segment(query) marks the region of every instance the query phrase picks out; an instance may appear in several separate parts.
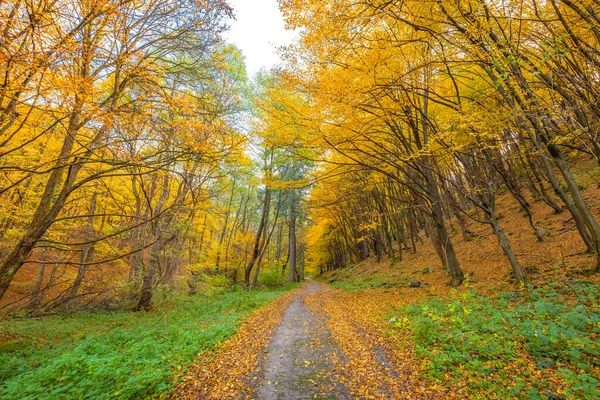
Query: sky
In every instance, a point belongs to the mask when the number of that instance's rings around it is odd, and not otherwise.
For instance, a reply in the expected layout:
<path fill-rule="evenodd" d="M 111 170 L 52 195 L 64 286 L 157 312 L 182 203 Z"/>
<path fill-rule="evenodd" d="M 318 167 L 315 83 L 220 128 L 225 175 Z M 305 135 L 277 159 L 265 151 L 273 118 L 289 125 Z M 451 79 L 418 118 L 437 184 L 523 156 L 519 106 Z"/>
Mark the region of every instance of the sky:
<path fill-rule="evenodd" d="M 226 40 L 240 48 L 245 58 L 248 76 L 251 77 L 263 67 L 267 69 L 274 65 L 278 64 L 281 60 L 276 51 L 277 46 L 291 43 L 295 35 L 293 31 L 285 31 L 283 17 L 278 8 L 277 0 L 229 0 L 228 3 L 234 8 L 236 19 L 230 21 L 231 30 L 224 35 Z"/>

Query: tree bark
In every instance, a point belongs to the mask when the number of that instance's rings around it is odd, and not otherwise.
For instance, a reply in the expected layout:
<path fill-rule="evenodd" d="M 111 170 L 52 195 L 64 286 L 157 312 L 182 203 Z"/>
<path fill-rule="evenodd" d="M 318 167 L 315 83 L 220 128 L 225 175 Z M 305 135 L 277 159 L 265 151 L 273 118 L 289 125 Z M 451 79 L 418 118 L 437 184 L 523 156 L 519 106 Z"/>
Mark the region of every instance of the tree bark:
<path fill-rule="evenodd" d="M 93 243 L 84 243 L 81 250 L 80 257 L 80 263 L 76 277 L 74 281 L 72 289 L 69 295 L 70 300 L 74 299 L 78 294 L 80 286 L 84 279 L 87 268 L 87 264 L 90 254 L 93 250 Z M 83 242 L 89 242 L 92 238 L 94 230 L 93 224 L 94 222 L 94 215 L 96 211 L 97 199 L 97 190 L 95 189 L 90 201 L 90 206 L 89 206 L 87 222 L 83 238 Z"/>
<path fill-rule="evenodd" d="M 298 282 L 297 265 L 297 253 L 296 220 L 295 209 L 293 206 L 291 210 L 292 215 L 290 216 L 289 225 L 289 282 L 293 283 Z"/>
<path fill-rule="evenodd" d="M 268 219 L 269 209 L 271 197 L 271 192 L 269 188 L 265 188 L 265 194 L 263 202 L 262 213 L 260 223 L 256 234 L 251 257 L 246 266 L 244 272 L 244 285 L 247 291 L 250 289 L 251 281 L 251 273 L 260 255 L 260 251 L 261 239 L 266 229 Z"/>

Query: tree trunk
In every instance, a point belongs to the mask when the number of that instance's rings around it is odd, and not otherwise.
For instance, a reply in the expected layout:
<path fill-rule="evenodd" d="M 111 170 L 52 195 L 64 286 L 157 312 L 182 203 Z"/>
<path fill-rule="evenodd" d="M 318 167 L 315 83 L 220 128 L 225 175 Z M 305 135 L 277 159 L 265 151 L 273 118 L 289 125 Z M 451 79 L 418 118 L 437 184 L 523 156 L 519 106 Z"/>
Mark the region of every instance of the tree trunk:
<path fill-rule="evenodd" d="M 92 240 L 93 233 L 94 229 L 93 225 L 94 219 L 94 215 L 96 211 L 97 195 L 96 188 L 91 198 L 88 213 L 87 223 L 84 234 L 83 239 L 84 244 L 83 244 L 80 255 L 80 264 L 78 270 L 69 298 L 70 300 L 77 297 L 80 286 L 83 281 L 87 268 L 87 264 L 90 254 L 93 250 L 93 244 L 84 242 Z"/>
<path fill-rule="evenodd" d="M 446 268 L 450 276 L 452 286 L 459 286 L 463 281 L 464 275 L 461 269 L 452 243 L 446 229 L 443 212 L 441 204 L 442 200 L 439 191 L 438 186 L 434 180 L 432 169 L 434 165 L 431 161 L 429 155 L 423 155 L 423 173 L 425 178 L 427 191 L 427 196 L 430 202 L 431 214 L 434 222 L 438 240 L 443 252 L 441 259 L 442 263 Z M 423 101 L 423 111 L 421 123 L 423 131 L 424 145 L 428 145 L 428 133 L 429 129 L 428 116 L 428 90 L 426 90 Z"/>
<path fill-rule="evenodd" d="M 256 263 L 256 268 L 251 287 L 253 289 L 256 287 L 258 279 L 263 258 L 267 250 L 267 248 L 271 240 L 272 236 L 277 224 L 282 203 L 282 196 L 280 190 L 278 198 L 278 203 L 272 226 L 269 232 L 267 237 L 263 237 L 263 243 L 260 248 L 258 261 Z M 267 229 L 265 226 L 265 230 Z"/>
<path fill-rule="evenodd" d="M 152 296 L 155 283 L 155 279 L 158 268 L 158 264 L 160 261 L 160 254 L 161 244 L 160 241 L 152 245 L 152 248 L 149 261 L 144 271 L 140 293 L 136 306 L 133 311 L 150 310 Z"/>
<path fill-rule="evenodd" d="M 43 301 L 44 293 L 45 291 L 42 289 L 46 262 L 46 252 L 42 252 L 37 272 L 36 279 L 31 289 L 31 299 L 29 303 L 28 308 L 34 310 L 40 307 Z"/>
<path fill-rule="evenodd" d="M 265 188 L 265 194 L 263 202 L 262 213 L 260 222 L 259 227 L 257 231 L 254 243 L 251 257 L 246 266 L 244 272 L 244 283 L 246 290 L 250 290 L 251 280 L 251 273 L 260 255 L 261 245 L 261 239 L 265 231 L 268 220 L 269 209 L 271 197 L 271 191 L 267 188 Z"/>
<path fill-rule="evenodd" d="M 520 263 L 509 242 L 505 234 L 499 225 L 496 217 L 493 213 L 490 217 L 490 224 L 493 230 L 496 235 L 501 246 L 511 266 L 513 274 L 517 283 L 524 283 L 528 281 L 527 275 L 525 270 Z"/>
<path fill-rule="evenodd" d="M 293 283 L 298 282 L 297 271 L 297 260 L 296 227 L 296 218 L 295 211 L 294 207 L 292 207 L 290 220 L 289 225 L 289 282 Z"/>

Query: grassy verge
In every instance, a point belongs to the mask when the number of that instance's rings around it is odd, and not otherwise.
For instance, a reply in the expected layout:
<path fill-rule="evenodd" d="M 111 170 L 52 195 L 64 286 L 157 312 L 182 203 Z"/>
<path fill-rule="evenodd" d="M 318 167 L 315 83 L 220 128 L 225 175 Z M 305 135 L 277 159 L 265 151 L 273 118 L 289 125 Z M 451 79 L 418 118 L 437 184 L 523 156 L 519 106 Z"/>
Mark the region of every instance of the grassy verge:
<path fill-rule="evenodd" d="M 462 388 L 470 396 L 482 398 L 573 399 L 589 399 L 600 398 L 598 375 L 600 368 L 600 285 L 584 283 L 550 285 L 520 294 L 505 293 L 492 300 L 473 291 L 449 298 L 430 300 L 409 306 L 396 312 L 395 330 L 399 333 L 411 332 L 409 340 L 415 344 L 416 354 L 423 359 L 422 368 L 433 379 Z"/>
<path fill-rule="evenodd" d="M 209 350 L 235 332 L 239 324 L 248 313 L 266 304 L 283 291 L 234 292 L 213 296 L 183 296 L 175 298 L 172 305 L 164 312 L 138 313 L 84 313 L 72 316 L 47 317 L 37 320 L 11 320 L 0 322 L 0 332 L 19 340 L 0 345 L 0 398 L 41 399 L 76 398 L 84 399 L 115 398 L 124 399 L 153 397 L 170 392 L 180 376 L 198 353 Z"/>

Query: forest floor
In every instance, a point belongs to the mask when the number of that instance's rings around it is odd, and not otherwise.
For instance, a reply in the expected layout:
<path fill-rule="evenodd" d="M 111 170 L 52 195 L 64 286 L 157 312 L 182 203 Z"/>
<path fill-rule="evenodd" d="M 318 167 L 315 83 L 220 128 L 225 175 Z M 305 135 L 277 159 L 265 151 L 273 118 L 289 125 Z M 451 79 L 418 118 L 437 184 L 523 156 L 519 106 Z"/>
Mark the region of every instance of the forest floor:
<path fill-rule="evenodd" d="M 491 302 L 471 289 L 452 293 L 438 302 L 426 290 L 406 288 L 346 290 L 333 288 L 324 282 L 309 281 L 301 288 L 277 298 L 268 306 L 253 313 L 234 336 L 213 352 L 203 354 L 185 375 L 182 384 L 172 393 L 175 399 L 458 399 L 466 398 L 577 399 L 599 399 L 598 377 L 600 318 L 598 311 L 599 285 L 570 283 L 569 289 L 579 294 L 575 302 L 567 291 L 543 288 L 526 295 L 507 292 L 508 301 Z"/>
<path fill-rule="evenodd" d="M 309 280 L 302 288 L 280 297 L 267 307 L 254 313 L 236 334 L 219 349 L 200 358 L 187 374 L 182 384 L 173 394 L 176 399 L 332 399 L 438 398 L 443 393 L 445 398 L 457 398 L 442 387 L 424 382 L 419 376 L 417 363 L 409 356 L 393 350 L 391 344 L 370 320 L 357 317 L 345 307 L 354 307 L 345 300 L 346 291 L 332 289 L 324 283 Z"/>
<path fill-rule="evenodd" d="M 310 282 L 306 286 L 286 309 L 281 322 L 275 329 L 270 343 L 267 350 L 267 357 L 262 362 L 262 374 L 258 374 L 260 381 L 256 394 L 258 398 L 267 400 L 284 399 L 349 398 L 348 388 L 343 384 L 344 378 L 337 375 L 348 365 L 342 351 L 333 339 L 330 331 L 327 327 L 324 315 L 315 310 L 311 310 L 306 302 L 307 297 L 319 294 L 322 288 L 320 284 Z"/>
<path fill-rule="evenodd" d="M 452 288 L 427 238 L 423 237 L 416 253 L 404 252 L 403 259 L 377 261 L 373 258 L 347 268 L 327 273 L 276 300 L 267 307 L 252 314 L 240 331 L 216 350 L 201 357 L 187 373 L 174 398 L 233 399 L 289 399 L 293 398 L 374 399 L 484 398 L 489 399 L 600 399 L 600 276 L 595 270 L 595 258 L 583 252 L 583 245 L 567 212 L 556 214 L 540 201 L 532 203 L 535 221 L 547 233 L 540 244 L 516 202 L 505 194 L 499 200 L 500 221 L 532 281 L 529 287 L 515 288 L 508 264 L 495 237 L 487 227 L 471 222 L 468 227 L 475 234 L 471 240 L 463 240 L 459 232 L 454 231 L 453 239 L 467 282 L 459 288 Z M 600 190 L 597 177 L 583 171 L 579 179 L 588 202 L 596 215 L 600 216 Z M 408 284 L 417 281 L 422 285 L 411 289 Z"/>

